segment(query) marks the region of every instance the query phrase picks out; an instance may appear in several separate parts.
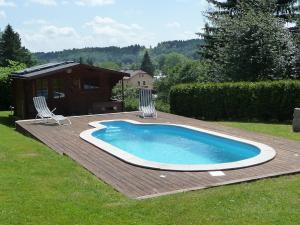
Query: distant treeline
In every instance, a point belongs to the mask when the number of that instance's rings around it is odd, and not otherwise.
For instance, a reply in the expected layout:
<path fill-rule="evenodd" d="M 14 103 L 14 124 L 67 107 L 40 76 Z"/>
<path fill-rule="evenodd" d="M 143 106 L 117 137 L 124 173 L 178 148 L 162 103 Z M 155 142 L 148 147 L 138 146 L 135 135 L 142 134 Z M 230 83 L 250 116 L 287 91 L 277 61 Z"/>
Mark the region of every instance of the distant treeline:
<path fill-rule="evenodd" d="M 46 53 L 42 52 L 35 53 L 33 54 L 38 63 L 43 63 L 55 61 L 60 61 L 71 60 L 91 63 L 96 64 L 103 62 L 108 62 L 110 61 L 124 66 L 125 65 L 139 64 L 141 61 L 145 52 L 146 46 L 136 45 L 125 47 L 102 47 L 104 48 L 97 47 L 93 48 L 73 49 Z M 179 53 L 194 59 L 199 58 L 197 52 L 199 48 L 203 41 L 199 39 L 191 39 L 193 40 L 181 41 L 170 41 L 159 43 L 156 47 L 148 49 L 150 55 L 154 60 L 160 57 L 161 55 L 166 54 L 173 52 Z"/>

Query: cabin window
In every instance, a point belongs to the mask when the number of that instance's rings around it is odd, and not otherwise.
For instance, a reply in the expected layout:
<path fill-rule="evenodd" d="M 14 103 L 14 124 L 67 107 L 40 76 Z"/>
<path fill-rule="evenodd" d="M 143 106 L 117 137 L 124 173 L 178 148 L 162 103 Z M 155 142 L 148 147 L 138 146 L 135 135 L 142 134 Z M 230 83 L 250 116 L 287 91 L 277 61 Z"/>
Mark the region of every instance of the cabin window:
<path fill-rule="evenodd" d="M 65 97 L 64 88 L 64 83 L 62 79 L 54 79 L 53 82 L 53 98 L 56 99 L 60 99 Z"/>
<path fill-rule="evenodd" d="M 44 96 L 47 100 L 48 96 L 48 80 L 44 79 L 40 79 L 36 80 L 36 96 Z"/>
<path fill-rule="evenodd" d="M 97 79 L 84 79 L 82 82 L 82 89 L 85 90 L 92 90 L 99 89 L 99 80 Z"/>

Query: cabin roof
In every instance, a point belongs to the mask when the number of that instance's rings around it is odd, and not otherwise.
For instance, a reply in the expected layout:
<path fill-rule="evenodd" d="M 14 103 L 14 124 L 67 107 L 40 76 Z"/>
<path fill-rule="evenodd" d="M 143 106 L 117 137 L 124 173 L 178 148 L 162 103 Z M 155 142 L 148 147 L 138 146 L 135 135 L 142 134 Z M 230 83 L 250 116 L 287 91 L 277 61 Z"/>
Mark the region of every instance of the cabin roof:
<path fill-rule="evenodd" d="M 96 70 L 104 72 L 108 72 L 114 74 L 121 75 L 122 77 L 126 76 L 130 76 L 129 75 L 128 73 L 111 70 L 93 66 L 77 63 L 73 61 L 65 61 L 63 62 L 49 63 L 32 67 L 12 73 L 11 76 L 14 78 L 28 79 L 32 79 L 41 77 L 56 73 L 62 70 L 79 66 L 82 66 L 87 68 Z"/>

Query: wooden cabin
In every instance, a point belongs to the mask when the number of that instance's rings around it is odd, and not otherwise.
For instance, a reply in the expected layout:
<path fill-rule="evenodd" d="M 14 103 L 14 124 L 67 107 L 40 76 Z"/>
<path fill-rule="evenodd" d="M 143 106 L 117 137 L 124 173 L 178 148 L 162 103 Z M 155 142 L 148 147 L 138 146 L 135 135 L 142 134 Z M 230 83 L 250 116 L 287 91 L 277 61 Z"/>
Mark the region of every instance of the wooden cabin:
<path fill-rule="evenodd" d="M 112 88 L 125 77 L 130 75 L 126 73 L 110 70 L 68 61 L 69 62 L 51 63 L 29 68 L 12 74 L 12 85 L 13 105 L 15 109 L 15 116 L 22 119 L 33 118 L 37 115 L 33 103 L 33 97 L 38 96 L 44 96 L 50 109 L 56 108 L 55 114 L 70 115 L 81 115 L 107 113 L 123 111 L 123 101 L 112 100 Z"/>

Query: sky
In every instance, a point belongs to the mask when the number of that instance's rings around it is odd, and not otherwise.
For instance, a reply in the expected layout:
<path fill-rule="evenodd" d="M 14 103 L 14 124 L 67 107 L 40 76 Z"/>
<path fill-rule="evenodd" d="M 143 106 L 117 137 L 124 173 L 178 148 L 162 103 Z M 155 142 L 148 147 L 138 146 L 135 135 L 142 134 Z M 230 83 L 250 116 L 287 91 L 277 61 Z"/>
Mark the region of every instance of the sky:
<path fill-rule="evenodd" d="M 49 51 L 56 51 L 67 49 L 89 47 L 98 47 L 117 46 L 122 47 L 134 44 L 138 44 L 148 46 L 154 46 L 161 41 L 176 40 L 183 40 L 197 38 L 196 33 L 200 31 L 204 26 L 206 20 L 203 14 L 209 6 L 206 0 L 72 0 L 0 0 L 0 29 L 3 30 L 8 23 L 20 34 L 22 40 L 22 44 L 32 52 Z"/>

